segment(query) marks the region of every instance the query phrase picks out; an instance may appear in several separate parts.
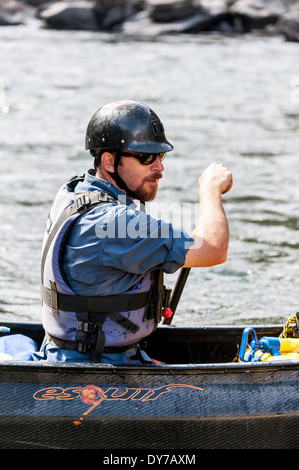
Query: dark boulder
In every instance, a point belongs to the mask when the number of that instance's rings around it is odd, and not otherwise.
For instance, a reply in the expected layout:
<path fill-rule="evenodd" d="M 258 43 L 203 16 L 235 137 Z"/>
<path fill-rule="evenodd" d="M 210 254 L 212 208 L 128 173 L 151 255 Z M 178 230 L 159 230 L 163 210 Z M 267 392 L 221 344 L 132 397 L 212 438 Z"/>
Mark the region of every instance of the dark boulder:
<path fill-rule="evenodd" d="M 146 9 L 151 20 L 158 22 L 170 22 L 184 19 L 196 14 L 200 12 L 203 9 L 193 0 L 146 0 L 145 5 Z"/>
<path fill-rule="evenodd" d="M 282 16 L 278 22 L 278 23 L 277 27 L 280 32 L 288 41 L 299 42 L 299 11 L 295 12 L 294 11 L 289 13 Z"/>
<path fill-rule="evenodd" d="M 95 7 L 99 23 L 102 30 L 110 30 L 115 27 L 123 23 L 126 19 L 130 17 L 143 8 L 143 1 L 137 0 L 95 0 Z"/>
<path fill-rule="evenodd" d="M 238 19 L 243 28 L 244 32 L 258 29 L 262 29 L 269 25 L 277 25 L 277 24 L 283 16 L 299 8 L 299 0 L 228 0 L 229 11 Z"/>
<path fill-rule="evenodd" d="M 256 0 L 239 0 L 230 3 L 230 11 L 235 17 L 239 21 L 238 23 L 242 28 L 244 32 L 258 29 L 262 29 L 266 26 L 270 24 L 275 24 L 279 17 L 279 13 L 276 9 L 271 7 L 272 1 Z M 272 2 L 274 3 L 277 1 L 275 0 Z"/>
<path fill-rule="evenodd" d="M 86 30 L 96 31 L 99 30 L 109 30 L 123 22 L 127 18 L 134 13 L 140 8 L 140 1 L 134 0 L 91 0 L 89 1 L 79 0 L 73 1 L 63 1 L 50 3 L 40 9 L 39 16 L 48 28 L 63 29 Z M 31 1 L 42 1 L 40 0 L 28 0 Z"/>
<path fill-rule="evenodd" d="M 99 26 L 95 9 L 94 2 L 80 1 L 76 1 L 72 2 L 55 2 L 47 5 L 39 11 L 39 18 L 44 22 L 45 26 L 53 29 L 76 30 L 84 30 L 95 31 L 99 29 Z"/>
<path fill-rule="evenodd" d="M 122 30 L 126 33 L 134 35 L 153 36 L 176 33 L 197 33 L 205 31 L 228 29 L 223 23 L 230 21 L 228 19 L 230 15 L 227 10 L 226 5 L 226 0 L 205 0 L 201 2 L 190 0 L 145 0 L 145 10 L 132 17 L 122 25 Z"/>
<path fill-rule="evenodd" d="M 23 0 L 24 2 L 25 3 L 31 6 L 35 7 L 39 7 L 45 4 L 50 2 L 50 0 Z"/>

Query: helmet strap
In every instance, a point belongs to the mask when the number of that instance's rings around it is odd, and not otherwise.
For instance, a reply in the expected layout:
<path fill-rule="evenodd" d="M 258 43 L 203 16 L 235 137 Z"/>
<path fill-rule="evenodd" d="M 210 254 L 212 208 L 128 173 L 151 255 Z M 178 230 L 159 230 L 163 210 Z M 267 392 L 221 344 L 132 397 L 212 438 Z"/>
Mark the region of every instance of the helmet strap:
<path fill-rule="evenodd" d="M 129 197 L 135 197 L 133 192 L 128 188 L 126 184 L 123 180 L 119 175 L 118 170 L 118 166 L 122 155 L 122 151 L 117 151 L 115 156 L 114 163 L 114 172 L 108 172 L 111 177 L 112 177 L 119 188 L 124 190 Z"/>

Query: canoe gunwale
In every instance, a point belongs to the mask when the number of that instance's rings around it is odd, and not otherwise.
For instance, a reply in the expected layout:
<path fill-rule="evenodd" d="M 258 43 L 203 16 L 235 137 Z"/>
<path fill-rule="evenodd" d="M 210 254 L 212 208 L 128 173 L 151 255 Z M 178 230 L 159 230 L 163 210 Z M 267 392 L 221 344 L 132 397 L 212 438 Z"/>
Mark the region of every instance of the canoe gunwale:
<path fill-rule="evenodd" d="M 273 363 L 267 362 L 245 363 L 229 363 L 195 364 L 171 364 L 155 366 L 156 365 L 130 366 L 103 364 L 73 363 L 43 363 L 27 361 L 8 361 L 0 363 L 0 372 L 12 372 L 39 373 L 81 375 L 93 374 L 128 375 L 198 375 L 219 374 L 228 375 L 228 374 L 272 372 L 280 371 L 290 371 L 299 370 L 299 360 L 292 360 L 290 361 L 281 361 Z"/>

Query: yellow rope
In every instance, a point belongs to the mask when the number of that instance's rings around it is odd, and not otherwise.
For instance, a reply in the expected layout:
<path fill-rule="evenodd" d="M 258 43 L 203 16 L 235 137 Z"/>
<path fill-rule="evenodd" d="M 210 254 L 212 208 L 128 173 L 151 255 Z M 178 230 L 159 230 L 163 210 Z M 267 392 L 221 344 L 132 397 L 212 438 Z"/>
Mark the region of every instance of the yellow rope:
<path fill-rule="evenodd" d="M 288 331 L 290 324 L 295 322 L 296 324 L 296 315 L 291 315 L 293 316 L 290 316 L 285 325 L 279 337 L 283 338 L 287 338 Z"/>

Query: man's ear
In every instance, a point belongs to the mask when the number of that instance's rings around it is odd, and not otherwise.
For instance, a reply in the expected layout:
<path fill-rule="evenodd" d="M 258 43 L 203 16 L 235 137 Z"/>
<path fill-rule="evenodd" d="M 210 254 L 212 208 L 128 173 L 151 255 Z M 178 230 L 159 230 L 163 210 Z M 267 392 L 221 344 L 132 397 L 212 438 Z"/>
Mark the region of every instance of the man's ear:
<path fill-rule="evenodd" d="M 104 152 L 101 157 L 101 162 L 105 169 L 109 172 L 114 172 L 114 163 L 115 157 L 112 153 L 108 152 Z"/>

